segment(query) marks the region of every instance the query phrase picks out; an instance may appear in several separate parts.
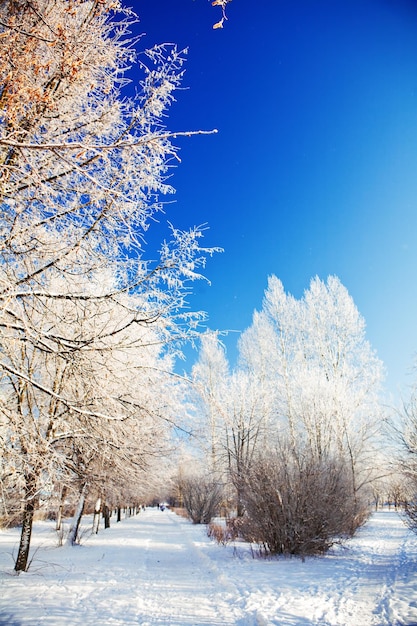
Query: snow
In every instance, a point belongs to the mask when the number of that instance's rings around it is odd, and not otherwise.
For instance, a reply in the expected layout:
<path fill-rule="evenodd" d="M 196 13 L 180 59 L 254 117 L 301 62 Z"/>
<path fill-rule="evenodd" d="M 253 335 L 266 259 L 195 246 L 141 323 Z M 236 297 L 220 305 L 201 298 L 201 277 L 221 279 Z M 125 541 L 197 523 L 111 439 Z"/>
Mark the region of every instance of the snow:
<path fill-rule="evenodd" d="M 221 547 L 207 537 L 204 526 L 196 526 L 171 512 L 149 508 L 134 517 L 127 518 L 96 535 L 90 535 L 91 518 L 85 518 L 82 546 L 58 547 L 53 522 L 39 522 L 34 525 L 30 570 L 17 576 L 13 569 L 19 538 L 18 528 L 0 531 L 0 624 L 11 626 L 90 626 L 140 625 L 193 626 L 233 624 L 239 626 L 310 626 L 314 624 L 322 626 L 417 626 L 417 537 L 406 528 L 398 514 L 387 510 L 377 512 L 352 540 L 331 550 L 326 556 L 311 558 L 257 558 L 250 546 L 238 542 Z"/>

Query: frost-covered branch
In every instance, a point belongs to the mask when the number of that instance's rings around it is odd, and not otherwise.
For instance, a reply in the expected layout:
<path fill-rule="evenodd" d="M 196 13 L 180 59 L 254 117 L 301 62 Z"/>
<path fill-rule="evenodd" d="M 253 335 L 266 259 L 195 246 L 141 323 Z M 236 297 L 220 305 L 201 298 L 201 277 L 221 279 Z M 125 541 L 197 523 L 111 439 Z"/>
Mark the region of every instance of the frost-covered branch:
<path fill-rule="evenodd" d="M 186 52 L 165 44 L 139 52 L 140 40 L 129 32 L 137 20 L 133 12 L 110 0 L 7 0 L 0 4 L 0 442 L 8 495 L 24 502 L 22 540 L 15 569 L 26 569 L 31 522 L 39 493 L 48 493 L 57 479 L 89 489 L 102 484 L 129 483 L 127 477 L 170 449 L 169 432 L 179 422 L 181 393 L 174 383 L 172 351 L 196 332 L 202 314 L 184 310 L 192 281 L 202 279 L 206 258 L 217 250 L 200 246 L 204 228 L 196 227 L 184 232 L 172 227 L 170 240 L 161 242 L 159 253 L 146 258 L 146 234 L 164 205 L 166 196 L 174 191 L 167 180 L 172 160 L 177 158 L 176 137 L 212 134 L 216 131 L 173 131 L 166 127 L 167 112 L 183 79 Z M 128 71 L 135 64 L 139 78 L 137 96 L 124 97 Z"/>

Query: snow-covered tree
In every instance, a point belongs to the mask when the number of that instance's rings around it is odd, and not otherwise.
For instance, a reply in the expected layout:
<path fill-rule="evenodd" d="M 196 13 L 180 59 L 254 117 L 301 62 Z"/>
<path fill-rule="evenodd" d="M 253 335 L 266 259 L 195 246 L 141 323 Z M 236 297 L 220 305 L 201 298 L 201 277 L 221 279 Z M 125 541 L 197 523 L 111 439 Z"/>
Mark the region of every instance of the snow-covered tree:
<path fill-rule="evenodd" d="M 10 1 L 3 3 L 0 9 L 1 50 L 0 75 L 1 106 L 0 121 L 0 209 L 0 331 L 7 333 L 14 328 L 16 340 L 31 341 L 50 350 L 77 349 L 78 345 L 72 336 L 55 337 L 30 324 L 23 315 L 26 303 L 35 299 L 37 308 L 48 308 L 51 301 L 62 297 L 85 298 L 85 293 L 57 293 L 49 276 L 87 276 L 104 268 L 112 268 L 118 283 L 111 282 L 107 291 L 101 289 L 99 298 L 113 299 L 118 292 L 134 291 L 147 294 L 148 301 L 154 304 L 147 311 L 131 309 L 131 322 L 157 319 L 162 313 L 173 320 L 183 306 L 189 281 L 198 277 L 204 254 L 199 245 L 201 231 L 197 228 L 185 233 L 173 228 L 171 240 L 161 244 L 160 257 L 155 263 L 145 260 L 144 239 L 154 214 L 162 208 L 157 195 L 173 192 L 165 180 L 170 159 L 175 158 L 175 149 L 171 142 L 172 135 L 164 128 L 162 120 L 181 80 L 184 55 L 171 46 L 159 46 L 138 56 L 128 34 L 134 15 L 129 12 L 116 22 L 112 13 L 119 8 L 119 3 L 77 0 L 69 4 L 62 0 Z M 143 76 L 137 98 L 123 98 L 126 68 L 136 61 Z M 181 319 L 184 324 L 193 319 L 190 315 Z M 176 325 L 175 331 L 182 333 L 184 326 Z"/>
<path fill-rule="evenodd" d="M 165 331 L 163 317 L 153 324 L 125 324 L 130 308 L 138 306 L 137 297 L 125 295 L 110 305 L 107 299 L 57 300 L 47 319 L 38 317 L 37 311 L 25 311 L 39 325 L 45 326 L 56 336 L 65 334 L 67 324 L 83 346 L 77 350 L 57 355 L 35 349 L 30 342 L 4 344 L 3 351 L 13 369 L 19 371 L 19 377 L 7 371 L 3 375 L 2 432 L 4 436 L 3 447 L 9 462 L 8 485 L 20 483 L 22 500 L 26 503 L 23 517 L 22 546 L 19 567 L 27 557 L 28 541 L 33 514 L 39 494 L 51 490 L 55 483 L 70 485 L 76 482 L 82 501 L 90 492 L 107 490 L 114 484 L 142 482 L 149 460 L 162 456 L 171 446 L 169 434 L 180 413 L 179 381 L 172 375 L 173 358 L 163 354 Z M 89 280 L 85 288 L 87 293 L 94 289 Z"/>
<path fill-rule="evenodd" d="M 382 365 L 366 339 L 364 322 L 347 290 L 336 277 L 329 277 L 326 283 L 317 278 L 312 280 L 309 288 L 300 300 L 284 292 L 283 284 L 273 275 L 269 280 L 262 311 L 254 315 L 254 322 L 241 339 L 242 357 L 259 380 L 267 380 L 266 385 L 274 399 L 275 437 L 285 434 L 294 449 L 307 447 L 318 459 L 327 455 L 342 455 L 349 463 L 353 492 L 357 491 L 370 475 L 368 470 L 372 465 L 372 444 L 380 427 L 381 411 L 378 395 L 383 373 Z"/>
<path fill-rule="evenodd" d="M 211 469 L 220 480 L 234 484 L 237 490 L 236 507 L 240 515 L 241 511 L 240 485 L 242 473 L 250 466 L 258 446 L 265 442 L 268 414 L 266 410 L 267 403 L 265 395 L 265 390 L 260 381 L 249 372 L 238 368 L 230 373 L 224 347 L 216 333 L 209 333 L 202 336 L 199 358 L 192 371 L 194 389 L 198 398 L 197 403 L 200 416 L 201 432 L 206 434 L 205 448 Z"/>
<path fill-rule="evenodd" d="M 137 52 L 138 42 L 130 37 L 130 29 L 137 16 L 111 0 L 7 0 L 0 7 L 0 379 L 4 390 L 1 400 L 2 445 L 7 459 L 2 478 L 12 484 L 16 475 L 30 519 L 41 485 L 69 470 L 89 477 L 98 457 L 109 454 L 117 460 L 121 442 L 137 437 L 144 455 L 157 450 L 156 422 L 171 414 L 156 402 L 149 404 L 150 389 L 165 366 L 161 349 L 189 336 L 201 316 L 182 312 L 191 281 L 198 279 L 208 251 L 200 248 L 201 228 L 184 232 L 172 227 L 169 240 L 162 242 L 155 263 L 146 258 L 145 234 L 161 206 L 160 196 L 174 191 L 166 182 L 168 166 L 177 157 L 172 135 L 163 124 L 175 90 L 181 83 L 185 54 L 169 44 Z M 127 69 L 135 63 L 141 75 L 136 97 L 124 97 Z M 24 570 L 30 523 L 22 534 L 23 548 L 15 569 Z M 127 439 L 124 424 L 138 424 Z M 160 353 L 152 355 L 152 345 Z"/>
<path fill-rule="evenodd" d="M 417 533 L 417 387 L 414 383 L 409 399 L 404 404 L 401 414 L 400 424 L 395 426 L 396 434 L 400 444 L 400 450 L 398 468 L 397 481 L 391 485 L 390 498 L 397 508 L 398 504 L 404 505 L 406 517 L 406 521 L 413 532 Z"/>
<path fill-rule="evenodd" d="M 195 403 L 197 416 L 196 422 L 198 426 L 193 428 L 207 458 L 210 472 L 222 474 L 224 467 L 224 421 L 226 413 L 226 400 L 230 373 L 224 345 L 220 342 L 219 333 L 209 331 L 200 336 L 200 346 L 199 357 L 192 370 L 193 399 Z"/>
<path fill-rule="evenodd" d="M 204 336 L 199 358 L 193 370 L 193 380 L 203 407 L 200 412 L 211 435 L 212 455 L 233 480 L 239 491 L 254 460 L 268 450 L 282 459 L 287 453 L 298 459 L 301 468 L 306 458 L 322 470 L 327 466 L 347 474 L 343 479 L 343 485 L 350 484 L 350 501 L 361 510 L 361 495 L 375 476 L 381 431 L 382 414 L 379 395 L 383 372 L 382 365 L 365 337 L 365 324 L 351 297 L 338 278 L 330 276 L 326 283 L 315 277 L 302 298 L 298 300 L 285 292 L 282 283 L 274 276 L 269 279 L 262 310 L 254 314 L 252 325 L 243 333 L 239 341 L 239 358 L 237 367 L 230 374 L 224 350 L 215 333 Z"/>

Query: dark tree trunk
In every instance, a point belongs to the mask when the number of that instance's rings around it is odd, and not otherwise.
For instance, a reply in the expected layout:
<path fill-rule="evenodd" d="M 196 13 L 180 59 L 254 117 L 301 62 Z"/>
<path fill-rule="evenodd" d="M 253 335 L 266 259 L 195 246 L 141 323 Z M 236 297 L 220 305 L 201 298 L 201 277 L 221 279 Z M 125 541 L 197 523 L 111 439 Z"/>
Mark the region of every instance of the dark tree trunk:
<path fill-rule="evenodd" d="M 27 570 L 28 565 L 28 561 L 34 513 L 37 503 L 35 496 L 35 486 L 36 482 L 34 476 L 26 477 L 26 499 L 23 514 L 21 535 L 18 553 L 14 569 L 18 572 Z"/>
<path fill-rule="evenodd" d="M 121 520 L 121 508 L 119 507 L 117 507 L 117 522 L 120 522 Z"/>
<path fill-rule="evenodd" d="M 110 516 L 111 512 L 109 508 L 105 503 L 103 506 L 102 513 L 104 520 L 104 527 L 105 529 L 110 528 Z"/>
<path fill-rule="evenodd" d="M 241 490 L 238 490 L 237 501 L 237 509 L 236 513 L 238 518 L 242 517 L 244 512 L 244 507 L 243 507 Z"/>
<path fill-rule="evenodd" d="M 236 512 L 238 518 L 242 517 L 244 512 L 243 499 L 243 492 L 242 481 L 241 472 L 239 471 L 237 479 L 236 494 L 237 498 L 236 507 L 237 511 Z"/>

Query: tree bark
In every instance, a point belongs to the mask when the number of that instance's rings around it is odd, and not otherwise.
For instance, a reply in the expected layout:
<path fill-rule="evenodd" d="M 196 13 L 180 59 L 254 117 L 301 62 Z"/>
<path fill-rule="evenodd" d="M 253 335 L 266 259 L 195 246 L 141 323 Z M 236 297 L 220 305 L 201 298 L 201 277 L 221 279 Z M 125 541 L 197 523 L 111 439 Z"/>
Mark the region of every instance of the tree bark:
<path fill-rule="evenodd" d="M 18 572 L 27 570 L 28 565 L 28 561 L 34 513 L 37 504 L 37 500 L 35 497 L 35 487 L 36 481 L 34 476 L 26 476 L 26 496 L 23 514 L 21 535 L 18 553 L 14 569 Z"/>
<path fill-rule="evenodd" d="M 98 497 L 95 506 L 93 522 L 93 533 L 97 534 L 99 529 L 100 518 L 101 506 L 101 497 Z"/>
<path fill-rule="evenodd" d="M 61 531 L 63 512 L 63 508 L 66 495 L 68 489 L 64 486 L 62 489 L 61 495 L 60 502 L 57 514 L 56 527 L 56 531 Z"/>
<path fill-rule="evenodd" d="M 78 532 L 84 508 L 86 495 L 87 491 L 87 485 L 88 484 L 84 483 L 81 488 L 79 501 L 72 521 L 69 533 L 66 544 L 72 546 L 77 542 Z"/>
<path fill-rule="evenodd" d="M 110 528 L 110 521 L 111 511 L 109 507 L 104 503 L 102 511 L 102 513 L 104 520 L 104 527 L 105 529 Z"/>

